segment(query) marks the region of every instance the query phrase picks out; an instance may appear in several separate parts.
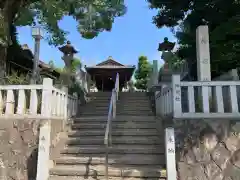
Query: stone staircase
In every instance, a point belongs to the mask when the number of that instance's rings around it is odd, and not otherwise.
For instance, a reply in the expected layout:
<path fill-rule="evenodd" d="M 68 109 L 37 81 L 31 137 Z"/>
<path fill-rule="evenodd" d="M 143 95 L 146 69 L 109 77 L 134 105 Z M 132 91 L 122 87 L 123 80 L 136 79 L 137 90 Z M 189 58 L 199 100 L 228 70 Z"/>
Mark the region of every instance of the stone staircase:
<path fill-rule="evenodd" d="M 145 93 L 135 92 L 137 93 L 126 93 L 119 93 L 119 100 L 117 103 L 117 116 L 112 125 L 112 146 L 109 153 L 109 179 L 122 179 L 137 180 L 145 179 L 154 180 L 165 179 L 166 174 L 164 169 L 165 165 L 164 144 L 163 133 L 161 123 L 157 122 L 151 111 L 148 99 Z M 79 117 L 74 120 L 70 130 L 67 133 L 65 140 L 65 148 L 61 149 L 60 156 L 53 159 L 54 165 L 50 172 L 50 180 L 54 180 L 101 179 L 105 179 L 105 157 L 106 149 L 104 143 L 105 128 L 107 123 L 107 116 L 110 97 L 110 93 L 99 92 L 92 94 L 92 101 L 87 104 L 79 110 Z"/>

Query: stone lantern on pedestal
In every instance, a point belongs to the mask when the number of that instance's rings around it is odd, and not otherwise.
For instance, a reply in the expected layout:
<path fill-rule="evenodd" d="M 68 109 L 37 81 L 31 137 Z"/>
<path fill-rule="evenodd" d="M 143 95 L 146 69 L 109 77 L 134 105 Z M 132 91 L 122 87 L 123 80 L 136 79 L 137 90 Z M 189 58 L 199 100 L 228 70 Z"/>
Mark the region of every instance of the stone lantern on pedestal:
<path fill-rule="evenodd" d="M 59 49 L 63 54 L 63 55 L 62 59 L 64 60 L 66 73 L 65 75 L 66 75 L 64 79 L 63 80 L 64 85 L 69 86 L 71 78 L 72 70 L 72 63 L 74 54 L 78 53 L 78 51 L 72 46 L 70 41 L 67 41 L 67 44 L 61 47 L 59 47 Z"/>
<path fill-rule="evenodd" d="M 165 62 L 164 66 L 164 70 L 168 70 L 171 69 L 172 62 L 171 61 L 173 57 L 173 53 L 171 52 L 173 49 L 175 45 L 175 43 L 173 42 L 169 42 L 167 36 L 166 38 L 165 36 L 164 41 L 163 43 L 159 43 L 158 51 L 161 51 L 162 52 L 162 56 L 161 57 L 164 61 Z"/>

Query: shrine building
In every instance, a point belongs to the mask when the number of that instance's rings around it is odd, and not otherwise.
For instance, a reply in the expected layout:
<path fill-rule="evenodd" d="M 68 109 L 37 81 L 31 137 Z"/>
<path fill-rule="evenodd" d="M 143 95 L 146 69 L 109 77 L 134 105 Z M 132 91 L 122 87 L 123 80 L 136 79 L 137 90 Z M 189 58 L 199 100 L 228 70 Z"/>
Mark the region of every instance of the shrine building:
<path fill-rule="evenodd" d="M 123 65 L 116 61 L 110 56 L 107 60 L 100 63 L 94 66 L 85 66 L 85 68 L 87 72 L 90 76 L 92 81 L 95 82 L 97 90 L 100 91 L 112 91 L 112 90 L 114 87 L 115 86 L 116 74 L 119 73 L 119 86 L 120 92 L 122 89 L 131 78 L 134 72 L 135 68 L 135 66 L 133 65 Z"/>

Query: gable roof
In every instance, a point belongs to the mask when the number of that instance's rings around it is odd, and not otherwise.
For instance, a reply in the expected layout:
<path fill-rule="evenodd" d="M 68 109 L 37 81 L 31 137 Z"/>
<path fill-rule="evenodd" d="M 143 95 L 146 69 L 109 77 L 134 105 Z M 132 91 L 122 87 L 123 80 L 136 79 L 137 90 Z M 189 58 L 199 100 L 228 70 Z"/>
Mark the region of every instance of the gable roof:
<path fill-rule="evenodd" d="M 32 64 L 34 60 L 34 55 L 31 50 L 27 44 L 25 44 L 21 45 L 21 46 L 24 56 L 30 60 L 31 60 Z M 50 72 L 54 72 L 58 74 L 60 73 L 58 72 L 53 68 L 51 66 L 40 60 L 39 61 L 39 67 L 42 69 L 46 70 Z"/>
<path fill-rule="evenodd" d="M 103 66 L 110 65 L 119 66 L 123 66 L 124 68 L 124 65 L 114 60 L 112 60 L 114 59 L 110 56 L 107 60 L 100 63 L 95 66 Z"/>

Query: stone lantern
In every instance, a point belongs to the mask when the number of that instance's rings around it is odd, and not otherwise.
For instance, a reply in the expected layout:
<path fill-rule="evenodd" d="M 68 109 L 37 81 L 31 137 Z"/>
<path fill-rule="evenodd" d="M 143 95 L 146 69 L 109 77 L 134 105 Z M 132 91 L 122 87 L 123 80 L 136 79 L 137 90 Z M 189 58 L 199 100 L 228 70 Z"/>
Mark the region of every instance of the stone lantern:
<path fill-rule="evenodd" d="M 173 53 L 171 52 L 173 49 L 175 45 L 175 43 L 173 42 L 168 41 L 168 38 L 166 37 L 165 36 L 164 41 L 163 43 L 159 43 L 158 51 L 161 51 L 162 52 L 162 56 L 161 57 L 164 61 L 165 62 L 164 66 L 164 70 L 168 70 L 169 68 L 171 69 L 172 62 L 171 61 L 173 57 Z"/>
<path fill-rule="evenodd" d="M 68 86 L 70 84 L 70 80 L 72 72 L 72 63 L 74 54 L 78 53 L 78 51 L 72 46 L 70 41 L 67 41 L 67 44 L 61 47 L 59 47 L 59 49 L 63 54 L 63 55 L 62 59 L 64 60 L 66 72 L 66 78 L 64 78 L 63 82 L 65 83 L 63 84 Z"/>

